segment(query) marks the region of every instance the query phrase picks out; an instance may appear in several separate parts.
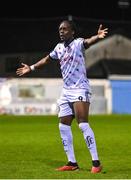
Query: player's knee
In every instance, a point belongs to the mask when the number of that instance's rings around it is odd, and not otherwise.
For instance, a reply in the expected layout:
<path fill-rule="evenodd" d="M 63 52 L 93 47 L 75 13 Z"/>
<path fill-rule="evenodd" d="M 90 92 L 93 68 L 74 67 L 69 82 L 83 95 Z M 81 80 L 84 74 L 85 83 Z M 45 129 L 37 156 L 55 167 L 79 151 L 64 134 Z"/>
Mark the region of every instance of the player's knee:
<path fill-rule="evenodd" d="M 83 116 L 78 116 L 80 117 L 76 117 L 76 119 L 78 123 L 79 124 L 84 122 L 88 122 L 88 121 L 87 117 Z"/>

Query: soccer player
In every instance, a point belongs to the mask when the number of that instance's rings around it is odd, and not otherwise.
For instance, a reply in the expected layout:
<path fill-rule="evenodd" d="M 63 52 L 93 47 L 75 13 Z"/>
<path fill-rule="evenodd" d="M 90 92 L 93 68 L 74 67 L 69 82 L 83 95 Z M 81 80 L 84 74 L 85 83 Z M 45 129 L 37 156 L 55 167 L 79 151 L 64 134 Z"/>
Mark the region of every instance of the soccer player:
<path fill-rule="evenodd" d="M 76 161 L 73 144 L 73 138 L 71 129 L 71 125 L 74 118 L 78 121 L 79 127 L 83 134 L 84 139 L 87 146 L 91 155 L 92 161 L 91 173 L 97 173 L 101 172 L 102 168 L 98 155 L 96 143 L 94 134 L 92 129 L 90 126 L 88 121 L 91 92 L 89 81 L 86 74 L 85 57 L 84 51 L 91 46 L 91 45 L 99 40 L 104 38 L 108 32 L 108 28 L 102 28 L 101 24 L 98 29 L 97 34 L 89 38 L 75 38 L 75 27 L 72 21 L 65 20 L 60 23 L 59 27 L 59 31 L 60 41 L 55 47 L 48 55 L 41 59 L 36 63 L 30 66 L 26 64 L 22 63 L 22 67 L 18 68 L 16 72 L 17 75 L 21 76 L 25 74 L 40 68 L 42 67 L 47 63 L 52 60 L 59 60 L 62 75 L 63 79 L 63 87 L 61 95 L 58 101 L 58 105 L 59 109 L 58 116 L 60 120 L 59 124 L 59 128 L 61 137 L 65 152 L 67 156 L 68 163 L 61 167 L 57 168 L 58 171 L 69 171 L 78 170 L 79 168 L 77 161 Z"/>

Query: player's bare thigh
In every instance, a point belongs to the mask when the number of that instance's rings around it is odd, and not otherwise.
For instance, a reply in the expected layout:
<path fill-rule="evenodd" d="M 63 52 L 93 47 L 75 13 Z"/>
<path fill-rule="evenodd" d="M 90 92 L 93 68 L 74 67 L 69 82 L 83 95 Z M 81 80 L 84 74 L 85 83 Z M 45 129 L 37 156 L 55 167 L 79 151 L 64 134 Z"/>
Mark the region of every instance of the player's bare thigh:
<path fill-rule="evenodd" d="M 71 126 L 71 124 L 73 120 L 74 116 L 72 115 L 67 115 L 69 116 L 60 117 L 60 121 L 63 125 L 64 124 Z"/>
<path fill-rule="evenodd" d="M 90 103 L 88 102 L 79 101 L 74 103 L 73 104 L 74 109 L 75 117 L 78 123 L 84 122 L 88 122 L 89 109 Z"/>

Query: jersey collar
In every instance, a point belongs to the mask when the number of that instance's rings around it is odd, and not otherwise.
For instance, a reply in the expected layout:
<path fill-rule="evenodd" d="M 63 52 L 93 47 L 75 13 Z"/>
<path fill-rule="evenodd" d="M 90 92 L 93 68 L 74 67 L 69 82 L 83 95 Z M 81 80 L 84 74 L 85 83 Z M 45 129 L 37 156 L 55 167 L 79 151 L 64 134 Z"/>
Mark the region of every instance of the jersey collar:
<path fill-rule="evenodd" d="M 64 46 L 66 47 L 75 39 L 73 38 L 69 39 L 69 40 L 64 42 Z"/>

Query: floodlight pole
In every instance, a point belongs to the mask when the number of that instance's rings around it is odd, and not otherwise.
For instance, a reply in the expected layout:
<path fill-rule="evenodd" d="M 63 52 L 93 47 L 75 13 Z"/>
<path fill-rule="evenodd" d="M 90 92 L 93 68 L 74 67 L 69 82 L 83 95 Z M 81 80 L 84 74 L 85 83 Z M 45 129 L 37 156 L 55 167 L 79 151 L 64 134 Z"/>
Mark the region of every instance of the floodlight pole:
<path fill-rule="evenodd" d="M 130 4 L 130 1 L 128 0 L 118 0 L 118 6 L 121 10 L 121 20 L 124 21 L 125 19 L 125 11 L 129 8 Z"/>
<path fill-rule="evenodd" d="M 72 15 L 68 15 L 68 20 L 70 21 L 74 20 L 73 19 Z"/>

